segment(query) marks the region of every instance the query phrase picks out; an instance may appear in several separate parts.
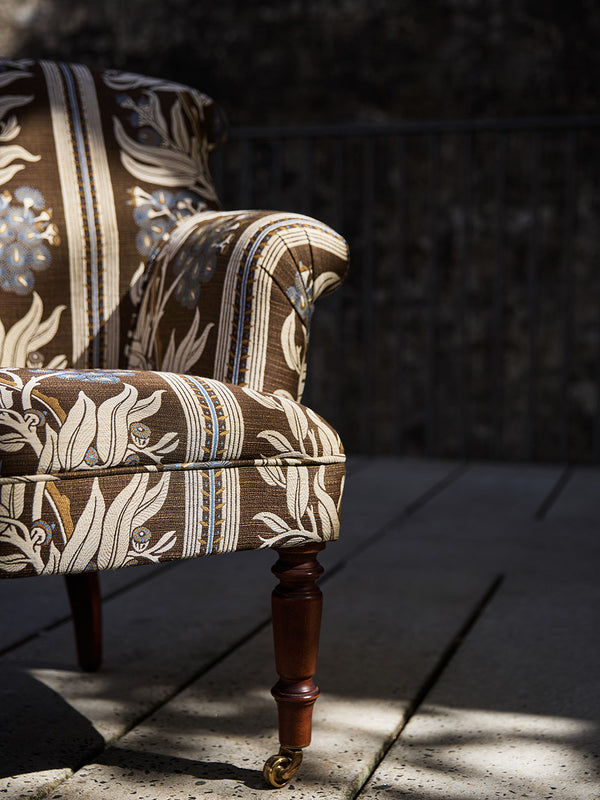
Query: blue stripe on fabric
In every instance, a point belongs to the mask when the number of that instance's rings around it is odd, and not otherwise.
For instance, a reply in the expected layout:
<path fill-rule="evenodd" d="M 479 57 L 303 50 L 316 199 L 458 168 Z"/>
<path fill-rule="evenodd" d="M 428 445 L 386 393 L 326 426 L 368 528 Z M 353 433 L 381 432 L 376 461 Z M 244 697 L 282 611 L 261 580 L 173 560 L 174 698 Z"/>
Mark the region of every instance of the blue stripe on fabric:
<path fill-rule="evenodd" d="M 206 401 L 209 409 L 212 423 L 213 433 L 213 439 L 211 443 L 210 454 L 210 461 L 215 460 L 216 454 L 217 454 L 219 433 L 218 424 L 218 420 L 211 397 L 210 396 L 203 385 L 198 380 L 192 376 L 186 376 L 188 380 L 196 386 Z"/>
<path fill-rule="evenodd" d="M 242 280 L 240 308 L 240 321 L 237 339 L 232 379 L 233 384 L 239 379 L 239 366 L 241 357 L 243 325 L 243 318 L 245 306 L 247 286 L 251 261 L 253 256 L 265 237 L 282 224 L 281 220 L 274 223 L 268 228 L 262 231 L 252 248 L 247 258 Z M 289 218 L 285 220 L 285 224 L 306 223 L 306 219 L 294 218 Z M 315 228 L 327 232 L 327 227 L 316 225 L 311 226 Z"/>
<path fill-rule="evenodd" d="M 208 528 L 208 536 L 206 546 L 206 554 L 210 554 L 212 550 L 214 536 L 215 520 L 215 474 L 212 470 L 209 474 L 210 499 Z"/>
<path fill-rule="evenodd" d="M 97 240 L 94 210 L 94 200 L 86 154 L 81 115 L 73 78 L 66 64 L 61 62 L 60 66 L 65 78 L 74 121 L 78 152 L 78 163 L 80 167 L 86 203 L 83 213 L 87 216 L 91 259 L 91 263 L 88 267 L 88 274 L 91 280 L 93 328 L 92 335 L 93 357 L 93 366 L 99 366 L 99 339 L 98 334 L 100 330 L 99 301 L 98 274 L 98 244 Z"/>

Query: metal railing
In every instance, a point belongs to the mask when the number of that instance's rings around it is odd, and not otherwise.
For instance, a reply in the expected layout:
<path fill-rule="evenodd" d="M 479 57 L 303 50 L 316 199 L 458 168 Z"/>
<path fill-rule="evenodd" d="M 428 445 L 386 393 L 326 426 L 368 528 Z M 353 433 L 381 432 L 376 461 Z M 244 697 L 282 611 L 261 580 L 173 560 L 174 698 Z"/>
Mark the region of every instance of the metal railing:
<path fill-rule="evenodd" d="M 213 170 L 225 207 L 273 208 L 310 214 L 333 226 L 349 240 L 352 267 L 344 290 L 320 302 L 314 322 L 306 400 L 338 427 L 349 452 L 487 458 L 600 462 L 600 117 L 414 122 L 381 125 L 233 128 L 228 143 L 215 154 Z"/>

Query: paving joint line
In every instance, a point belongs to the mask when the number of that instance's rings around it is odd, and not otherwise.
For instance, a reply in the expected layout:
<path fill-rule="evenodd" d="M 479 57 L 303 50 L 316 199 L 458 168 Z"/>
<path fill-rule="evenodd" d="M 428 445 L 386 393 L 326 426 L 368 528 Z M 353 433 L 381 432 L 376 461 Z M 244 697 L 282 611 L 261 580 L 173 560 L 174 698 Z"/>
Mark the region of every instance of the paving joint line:
<path fill-rule="evenodd" d="M 534 518 L 537 522 L 543 520 L 560 495 L 564 488 L 570 480 L 573 474 L 573 468 L 567 465 L 563 470 L 554 484 L 534 514 Z"/>
<path fill-rule="evenodd" d="M 14 650 L 29 643 L 39 637 L 54 630 L 64 624 L 72 620 L 72 616 L 70 612 L 66 615 L 61 617 L 18 640 L 0 649 L 0 658 Z M 175 567 L 182 562 L 176 561 L 162 564 L 160 570 L 155 570 L 134 580 L 127 584 L 111 591 L 101 597 L 102 604 L 109 601 L 134 588 L 158 576 Z"/>
<path fill-rule="evenodd" d="M 434 483 L 431 487 L 423 492 L 414 500 L 409 503 L 397 514 L 387 521 L 370 536 L 355 547 L 333 567 L 329 567 L 321 580 L 325 581 L 346 567 L 351 559 L 360 554 L 381 540 L 394 528 L 413 515 L 427 503 L 438 495 L 454 482 L 469 469 L 469 464 L 461 463 L 442 478 Z"/>
<path fill-rule="evenodd" d="M 496 594 L 504 580 L 504 574 L 498 574 L 484 593 L 473 610 L 443 651 L 436 664 L 409 705 L 402 717 L 399 727 L 381 747 L 367 776 L 349 800 L 355 800 L 360 797 L 369 782 L 380 766 L 391 749 L 398 740 L 410 721 L 415 715 L 454 657 L 466 638 Z"/>
<path fill-rule="evenodd" d="M 96 759 L 112 747 L 134 729 L 160 710 L 195 682 L 202 677 L 230 655 L 239 647 L 241 647 L 270 624 L 271 617 L 259 623 L 201 668 L 187 678 L 179 685 L 132 721 L 124 730 L 105 741 L 103 746 L 89 750 L 82 759 L 72 769 L 72 773 L 64 778 L 47 790 L 42 787 L 39 794 L 35 795 L 35 800 L 43 800 L 60 787 L 76 776 L 78 772 L 94 763 Z"/>

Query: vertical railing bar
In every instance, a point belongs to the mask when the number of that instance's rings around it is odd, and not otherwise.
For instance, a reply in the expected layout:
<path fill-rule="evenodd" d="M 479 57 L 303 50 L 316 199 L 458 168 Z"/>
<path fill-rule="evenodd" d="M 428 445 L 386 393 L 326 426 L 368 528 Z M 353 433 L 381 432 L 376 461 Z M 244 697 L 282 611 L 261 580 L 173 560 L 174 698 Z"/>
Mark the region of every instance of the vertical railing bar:
<path fill-rule="evenodd" d="M 224 171 L 225 149 L 223 145 L 215 147 L 210 156 L 210 170 L 214 183 L 218 198 L 223 202 L 224 200 L 224 188 L 225 184 L 224 177 Z"/>
<path fill-rule="evenodd" d="M 374 417 L 373 398 L 373 361 L 375 356 L 374 339 L 374 227 L 374 139 L 370 136 L 365 136 L 362 143 L 362 184 L 363 204 L 362 279 L 363 316 L 362 333 L 362 363 L 360 432 L 361 454 L 371 454 L 373 450 L 373 421 Z"/>
<path fill-rule="evenodd" d="M 562 319 L 562 347 L 560 401 L 561 413 L 560 436 L 560 459 L 567 464 L 570 459 L 570 427 L 569 388 L 571 376 L 571 363 L 573 351 L 573 330 L 574 326 L 573 307 L 574 284 L 573 265 L 573 247 L 576 221 L 575 192 L 576 174 L 576 131 L 572 129 L 566 133 L 564 170 L 565 196 L 562 276 L 561 285 L 561 296 L 563 300 Z"/>
<path fill-rule="evenodd" d="M 272 157 L 271 162 L 271 180 L 270 195 L 272 198 L 272 205 L 273 209 L 282 210 L 283 200 L 283 186 L 284 142 L 280 137 L 271 140 Z"/>
<path fill-rule="evenodd" d="M 331 366 L 335 376 L 332 386 L 332 419 L 342 427 L 344 405 L 342 401 L 344 394 L 345 373 L 344 366 L 345 360 L 344 291 L 337 291 L 333 296 L 334 329 L 337 333 L 333 338 Z M 335 230 L 343 235 L 344 225 L 344 199 L 345 167 L 344 149 L 345 139 L 336 136 L 332 141 L 333 151 L 333 195 L 332 224 Z"/>
<path fill-rule="evenodd" d="M 406 137 L 399 136 L 394 139 L 395 149 L 395 159 L 397 167 L 397 179 L 395 195 L 395 219 L 396 217 L 394 292 L 393 297 L 393 369 L 392 382 L 395 441 L 394 451 L 398 455 L 403 455 L 405 446 L 404 436 L 405 414 L 405 371 L 404 367 L 405 347 L 403 320 L 403 300 L 405 292 L 406 257 L 407 176 L 406 171 Z"/>
<path fill-rule="evenodd" d="M 332 140 L 333 150 L 333 182 L 334 192 L 332 214 L 332 225 L 337 231 L 342 231 L 344 226 L 344 206 L 345 184 L 345 138 L 338 136 Z"/>
<path fill-rule="evenodd" d="M 459 343 L 458 366 L 459 390 L 459 421 L 462 459 L 467 459 L 470 454 L 470 406 L 469 401 L 470 367 L 468 325 L 469 295 L 470 252 L 472 232 L 472 176 L 473 132 L 461 134 L 460 145 L 460 204 L 461 212 L 458 242 L 458 264 L 459 284 L 458 321 Z"/>
<path fill-rule="evenodd" d="M 500 459 L 502 452 L 504 383 L 504 352 L 505 278 L 506 189 L 507 152 L 508 148 L 508 132 L 497 132 L 496 137 L 495 208 L 495 224 L 493 266 L 494 267 L 492 305 L 491 402 L 491 454 L 493 458 Z"/>
<path fill-rule="evenodd" d="M 440 150 L 440 134 L 429 133 L 427 137 L 427 144 L 429 167 L 429 173 L 427 187 L 427 235 L 429 243 L 427 274 L 428 295 L 426 349 L 426 392 L 425 399 L 426 421 L 426 453 L 429 457 L 435 454 L 438 446 L 437 433 L 438 361 L 438 260 L 437 245 L 438 223 L 438 205 L 436 195 L 438 185 Z"/>
<path fill-rule="evenodd" d="M 597 316 L 596 339 L 596 406 L 594 430 L 594 461 L 596 464 L 600 463 L 600 291 L 597 297 Z M 596 286 L 600 285 L 600 247 L 598 247 L 598 236 L 596 239 L 598 264 L 597 273 L 597 281 Z M 597 189 L 598 185 L 597 180 L 593 182 Z"/>
<path fill-rule="evenodd" d="M 252 205 L 253 183 L 254 149 L 253 140 L 249 139 L 244 139 L 241 143 L 241 175 L 240 198 L 242 208 L 250 209 Z"/>
<path fill-rule="evenodd" d="M 527 294 L 528 324 L 527 361 L 528 367 L 526 428 L 524 437 L 525 445 L 525 456 L 527 460 L 534 460 L 537 447 L 537 437 L 539 361 L 540 289 L 538 270 L 540 247 L 541 160 L 542 133 L 538 130 L 531 133 L 530 144 L 530 179 L 529 206 L 531 217 L 531 223 L 527 273 Z"/>
<path fill-rule="evenodd" d="M 314 146 L 315 142 L 314 138 L 306 136 L 302 140 L 301 158 L 302 178 L 302 209 L 304 213 L 309 215 L 313 213 L 314 177 Z"/>

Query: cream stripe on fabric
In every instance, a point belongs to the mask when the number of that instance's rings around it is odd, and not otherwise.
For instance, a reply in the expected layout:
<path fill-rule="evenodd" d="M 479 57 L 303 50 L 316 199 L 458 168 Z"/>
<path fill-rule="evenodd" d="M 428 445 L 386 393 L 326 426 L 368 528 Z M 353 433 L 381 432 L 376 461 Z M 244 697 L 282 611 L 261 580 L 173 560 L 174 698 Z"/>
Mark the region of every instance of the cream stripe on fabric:
<path fill-rule="evenodd" d="M 234 311 L 235 288 L 238 278 L 242 256 L 247 244 L 261 228 L 266 227 L 280 219 L 284 219 L 285 215 L 278 213 L 262 217 L 249 226 L 242 234 L 236 243 L 228 264 L 226 277 L 224 285 L 219 322 L 219 326 L 215 359 L 214 377 L 219 380 L 225 380 L 227 376 L 229 351 L 233 334 L 232 326 Z M 253 388 L 261 390 L 263 374 L 258 381 L 254 376 L 247 383 Z"/>
<path fill-rule="evenodd" d="M 237 400 L 232 392 L 223 384 L 215 384 L 214 385 L 217 390 L 218 395 L 227 416 L 227 432 L 224 438 L 224 443 L 227 454 L 227 460 L 240 458 L 242 452 L 245 434 L 243 417 L 241 409 Z"/>
<path fill-rule="evenodd" d="M 103 137 L 100 114 L 94 80 L 89 70 L 79 65 L 73 65 L 73 70 L 78 82 L 89 134 L 88 139 L 92 167 L 97 196 L 97 212 L 99 217 L 102 252 L 101 262 L 91 267 L 102 269 L 103 303 L 103 318 L 99 323 L 104 326 L 106 347 L 101 367 L 117 368 L 119 359 L 120 327 L 118 309 L 120 299 L 119 290 L 119 248 L 118 227 L 114 197 L 105 144 Z"/>
<path fill-rule="evenodd" d="M 171 386 L 181 403 L 185 418 L 187 427 L 186 449 L 185 462 L 203 461 L 206 440 L 205 419 L 200 406 L 189 384 L 177 375 L 170 373 L 156 373 Z"/>
<path fill-rule="evenodd" d="M 60 71 L 58 65 L 42 60 L 41 65 L 45 75 L 50 103 L 55 146 L 61 185 L 69 246 L 69 272 L 71 296 L 70 308 L 72 319 L 72 349 L 71 366 L 78 367 L 85 366 L 88 327 L 86 293 L 84 288 L 85 276 L 85 235 L 81 216 L 75 158 L 71 145 L 71 135 Z"/>
<path fill-rule="evenodd" d="M 184 477 L 185 497 L 184 501 L 185 505 L 185 516 L 183 542 L 183 557 L 193 557 L 199 553 L 202 527 L 202 507 L 203 503 L 202 490 L 202 474 L 193 470 L 186 472 Z"/>
<path fill-rule="evenodd" d="M 252 324 L 249 337 L 244 384 L 258 390 L 263 389 L 270 310 L 270 299 L 273 275 L 281 258 L 290 247 L 305 245 L 323 250 L 344 259 L 346 255 L 346 248 L 342 239 L 333 235 L 308 216 L 278 213 L 262 217 L 247 228 L 236 244 L 228 265 L 222 301 L 214 370 L 214 377 L 220 380 L 229 380 L 229 352 L 234 334 L 233 325 L 235 291 L 240 269 L 246 269 L 241 260 L 248 242 L 261 230 L 260 235 L 254 247 L 258 249 L 258 241 L 261 241 L 262 251 L 256 258 L 256 264 L 261 267 L 254 272 L 252 307 Z M 279 225 L 292 225 L 281 235 L 274 235 Z M 305 228 L 293 227 L 299 223 L 307 223 L 310 227 L 309 242 Z M 271 238 L 262 245 L 262 236 Z"/>

